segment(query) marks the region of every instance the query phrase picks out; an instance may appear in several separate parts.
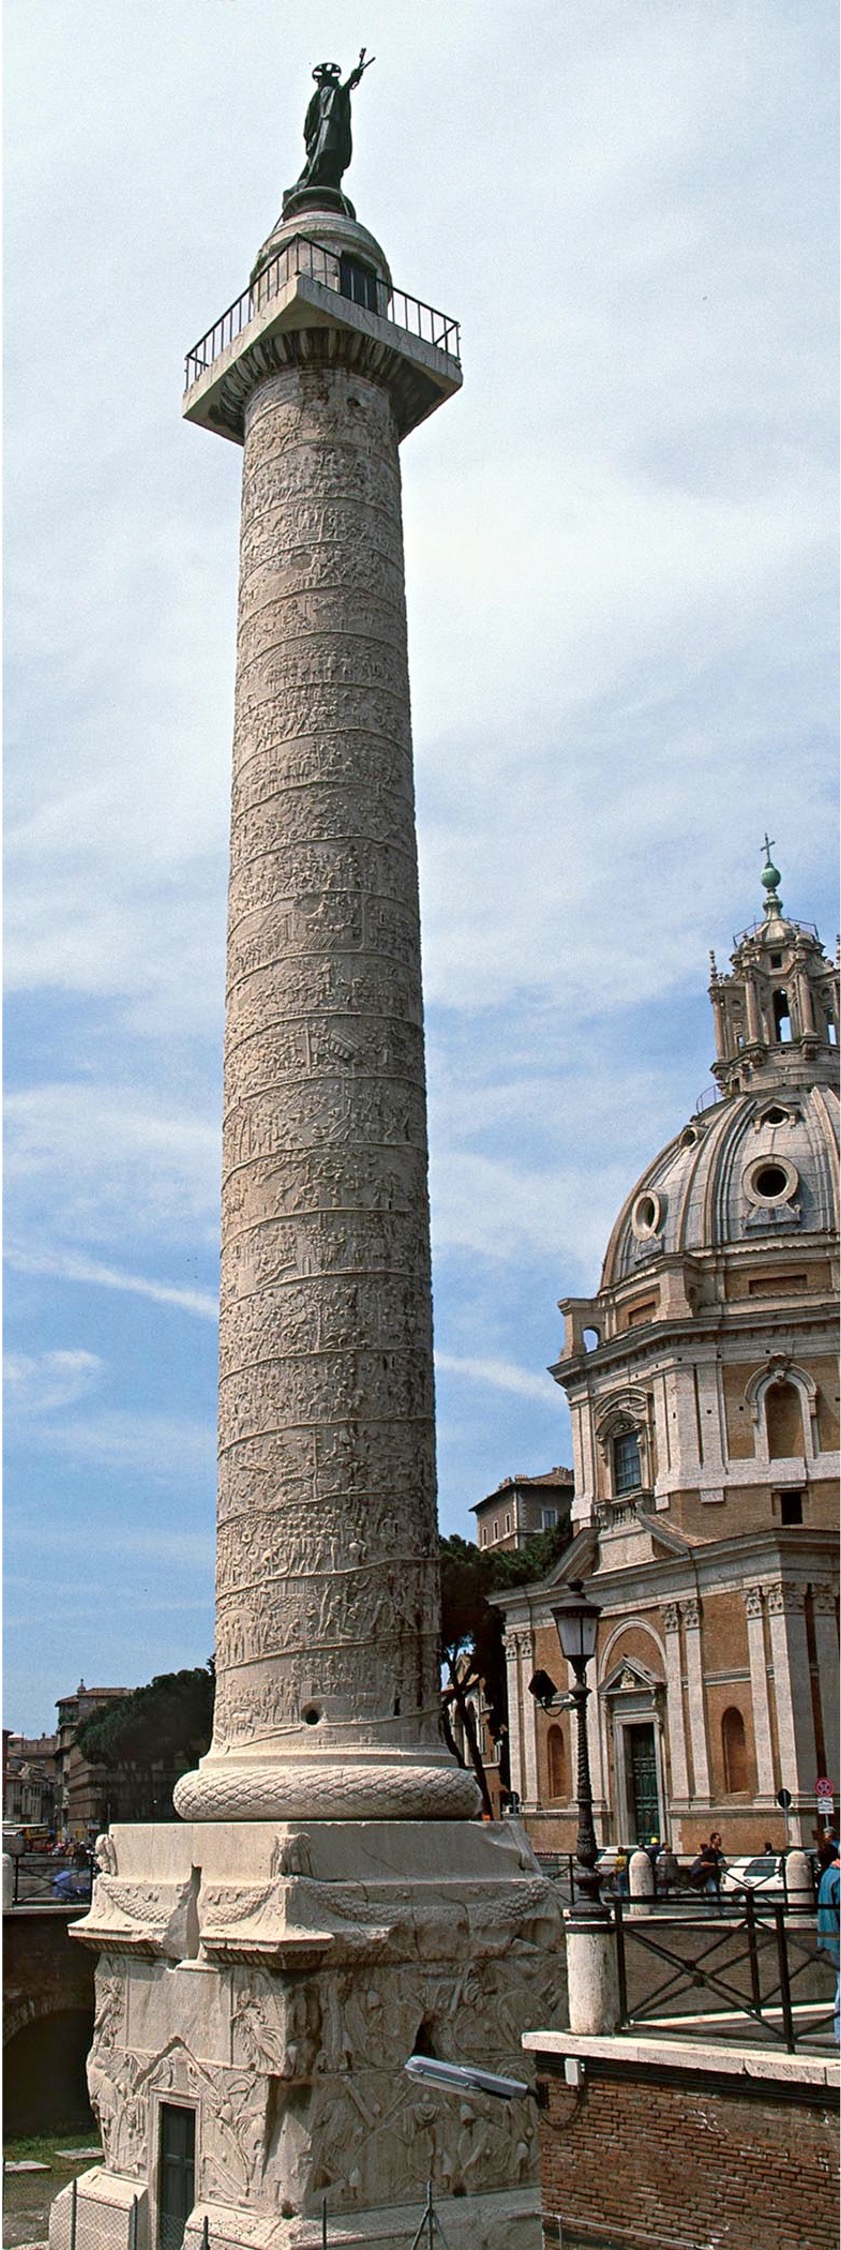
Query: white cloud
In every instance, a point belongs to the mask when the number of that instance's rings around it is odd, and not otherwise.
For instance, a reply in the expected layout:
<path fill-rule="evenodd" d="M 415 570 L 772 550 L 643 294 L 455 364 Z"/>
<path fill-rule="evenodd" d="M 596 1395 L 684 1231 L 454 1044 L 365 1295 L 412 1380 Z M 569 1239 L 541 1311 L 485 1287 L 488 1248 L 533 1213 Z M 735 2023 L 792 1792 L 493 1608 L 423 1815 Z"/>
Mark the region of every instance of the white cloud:
<path fill-rule="evenodd" d="M 547 1381 L 512 1363 L 492 1358 L 470 1358 L 444 1352 L 435 1352 L 436 1369 L 462 1378 L 471 1383 L 490 1386 L 497 1390 L 546 1403 Z"/>
<path fill-rule="evenodd" d="M 71 1421 L 52 1424 L 39 1432 L 39 1443 L 73 1463 L 92 1466 L 131 1480 L 139 1477 L 174 1490 L 197 1481 L 212 1483 L 215 1476 L 215 1428 L 211 1421 L 204 1422 L 182 1415 L 158 1414 L 140 1409 L 134 1410 L 104 1409 L 96 1416 L 78 1416 Z"/>
<path fill-rule="evenodd" d="M 16 1412 L 31 1415 L 51 1414 L 75 1404 L 98 1385 L 104 1364 L 98 1356 L 84 1349 L 46 1350 L 34 1356 L 15 1351 L 5 1355 L 3 1365 L 4 1381 Z"/>
<path fill-rule="evenodd" d="M 176 1107 L 166 1086 L 110 1085 L 103 1069 L 91 1078 L 48 1083 L 9 1091 L 6 1102 L 6 1173 L 9 1195 L 7 1226 L 11 1228 L 23 1208 L 36 1237 L 43 1231 L 44 1181 L 52 1183 L 47 1205 L 51 1237 L 63 1234 L 69 1242 L 115 1246 L 148 1231 L 173 1242 L 214 1240 L 217 1229 L 219 1182 L 219 1127 L 206 1122 L 200 1111 Z"/>
<path fill-rule="evenodd" d="M 182 1289 L 107 1267 L 95 1261 L 58 1253 L 27 1253 L 8 1246 L 4 1254 L 7 1264 L 22 1274 L 46 1276 L 139 1295 L 213 1321 L 218 1319 L 218 1298 L 208 1292 L 195 1289 Z"/>
<path fill-rule="evenodd" d="M 105 1554 L 135 1560 L 139 1563 L 158 1562 L 161 1566 L 170 1565 L 204 1570 L 213 1561 L 214 1545 L 212 1531 L 174 1531 L 167 1529 L 122 1528 L 114 1523 L 98 1520 L 96 1526 L 97 1545 Z M 26 1549 L 79 1553 L 79 1524 L 27 1524 Z"/>

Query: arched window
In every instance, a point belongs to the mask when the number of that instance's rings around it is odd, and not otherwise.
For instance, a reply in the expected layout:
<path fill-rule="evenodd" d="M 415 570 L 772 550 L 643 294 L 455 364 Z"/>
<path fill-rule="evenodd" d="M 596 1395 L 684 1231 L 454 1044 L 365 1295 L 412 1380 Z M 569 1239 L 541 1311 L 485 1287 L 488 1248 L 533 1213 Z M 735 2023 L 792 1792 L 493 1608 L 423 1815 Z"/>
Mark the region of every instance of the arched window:
<path fill-rule="evenodd" d="M 641 1465 L 639 1441 L 635 1432 L 627 1431 L 615 1436 L 613 1443 L 613 1470 L 614 1492 L 617 1498 L 641 1488 Z"/>
<path fill-rule="evenodd" d="M 736 1707 L 728 1707 L 722 1715 L 721 1730 L 725 1793 L 729 1795 L 747 1793 L 749 1786 L 747 1752 L 744 1721 L 741 1711 Z"/>
<path fill-rule="evenodd" d="M 777 1459 L 799 1457 L 805 1453 L 800 1391 L 789 1381 L 773 1382 L 765 1393 L 765 1406 L 769 1459 Z"/>
<path fill-rule="evenodd" d="M 564 1738 L 561 1727 L 555 1724 L 549 1727 L 547 1739 L 548 1769 L 548 1792 L 550 1800 L 561 1799 L 566 1796 L 566 1762 Z"/>
<path fill-rule="evenodd" d="M 792 1029 L 789 998 L 785 990 L 776 990 L 773 995 L 773 1010 L 775 1034 L 778 1043 L 791 1043 Z"/>

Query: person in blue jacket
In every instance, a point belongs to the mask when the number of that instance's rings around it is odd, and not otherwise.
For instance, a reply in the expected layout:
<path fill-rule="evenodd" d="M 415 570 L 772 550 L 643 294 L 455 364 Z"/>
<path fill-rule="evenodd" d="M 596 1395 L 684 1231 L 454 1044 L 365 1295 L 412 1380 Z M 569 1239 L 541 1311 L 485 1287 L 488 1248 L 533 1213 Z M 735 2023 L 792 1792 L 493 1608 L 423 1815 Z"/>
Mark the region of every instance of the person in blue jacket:
<path fill-rule="evenodd" d="M 823 1870 L 819 1882 L 817 1921 L 817 1948 L 828 1955 L 836 1970 L 836 1986 L 834 2010 L 834 2027 L 836 2043 L 841 2039 L 841 1967 L 839 1963 L 839 1908 L 841 1904 L 841 1858 L 838 1844 L 834 1839 L 823 1847 L 820 1856 Z"/>

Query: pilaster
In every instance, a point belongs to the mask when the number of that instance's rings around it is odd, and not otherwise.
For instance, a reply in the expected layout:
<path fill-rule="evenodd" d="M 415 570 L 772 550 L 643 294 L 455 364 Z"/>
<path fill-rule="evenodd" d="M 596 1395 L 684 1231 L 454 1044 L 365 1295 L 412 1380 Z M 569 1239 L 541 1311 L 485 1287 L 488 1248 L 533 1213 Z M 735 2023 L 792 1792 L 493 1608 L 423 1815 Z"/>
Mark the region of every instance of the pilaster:
<path fill-rule="evenodd" d="M 680 1636 L 680 1611 L 677 1601 L 664 1605 L 661 1613 L 664 1631 L 667 1699 L 667 1720 L 672 1798 L 685 1806 L 689 1797 L 689 1787 L 683 1693 Z"/>
<path fill-rule="evenodd" d="M 771 1803 L 775 1795 L 775 1783 L 766 1655 L 763 1589 L 760 1584 L 745 1588 L 744 1594 L 746 1613 L 752 1712 L 758 1795 Z"/>
<path fill-rule="evenodd" d="M 839 1748 L 839 1648 L 836 1591 L 831 1585 L 816 1585 L 811 1589 L 815 1645 L 827 1774 L 837 1787 L 841 1784 L 841 1752 Z"/>
<path fill-rule="evenodd" d="M 710 1803 L 710 1785 L 701 1639 L 702 1623 L 700 1601 L 693 1599 L 683 1605 L 683 1619 L 685 1635 L 689 1729 L 693 1774 L 692 1799 L 705 1804 Z"/>
<path fill-rule="evenodd" d="M 799 1583 L 781 1582 L 769 1587 L 767 1596 L 773 1676 L 782 1785 L 790 1789 L 795 1796 L 812 1795 L 817 1770 L 814 1728 L 810 1688 L 809 1656 L 805 1617 L 805 1589 Z"/>
<path fill-rule="evenodd" d="M 522 1800 L 526 1795 L 523 1765 L 523 1747 L 520 1668 L 520 1636 L 518 1630 L 510 1629 L 504 1633 L 504 1650 L 506 1661 L 506 1675 L 510 1787 Z"/>

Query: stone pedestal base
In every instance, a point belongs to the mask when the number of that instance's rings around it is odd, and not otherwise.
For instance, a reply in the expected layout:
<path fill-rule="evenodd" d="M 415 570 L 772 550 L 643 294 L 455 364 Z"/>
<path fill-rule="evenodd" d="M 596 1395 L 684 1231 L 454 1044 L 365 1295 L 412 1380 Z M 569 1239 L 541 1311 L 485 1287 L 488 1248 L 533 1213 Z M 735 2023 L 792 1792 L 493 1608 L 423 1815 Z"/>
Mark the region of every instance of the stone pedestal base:
<path fill-rule="evenodd" d="M 527 2027 L 563 2021 L 565 1996 L 560 1918 L 555 1898 L 518 1826 L 436 1821 L 119 1827 L 112 1833 L 113 1871 L 97 1880 L 90 1914 L 73 1932 L 98 1950 L 96 2024 L 87 2075 L 104 2142 L 106 2168 L 79 2183 L 77 2250 L 127 2245 L 131 2201 L 138 2195 L 137 2250 L 150 2250 L 160 2239 L 162 2145 L 174 2110 L 193 2112 L 195 2137 L 194 2200 L 183 2241 L 197 2250 L 206 2213 L 212 2250 L 294 2250 L 317 2242 L 326 2197 L 329 2243 L 406 2249 L 420 2221 L 430 2178 L 450 2250 L 488 2244 L 488 2250 L 536 2250 L 536 2105 L 426 2089 L 406 2077 L 403 2065 L 413 2051 L 522 2076 L 521 2034 Z M 53 2208 L 50 2250 L 67 2250 L 69 2217 L 64 2195 Z"/>
<path fill-rule="evenodd" d="M 137 2180 L 127 2180 L 98 2168 L 79 2175 L 75 2184 L 77 2192 L 75 2238 L 75 2250 L 151 2250 L 149 2199 L 146 2191 Z M 74 2250 L 73 2209 L 73 2188 L 71 2182 L 56 2198 L 50 2213 L 50 2250 Z"/>
<path fill-rule="evenodd" d="M 503 2193 L 434 2198 L 434 2208 L 449 2250 L 540 2250 L 542 2238 L 539 2193 L 534 2186 Z M 206 2219 L 210 2250 L 323 2250 L 322 2218 L 285 2220 L 214 2203 L 201 2203 L 196 2206 L 184 2233 L 184 2250 L 202 2250 Z M 130 2209 L 137 2191 L 135 2185 L 102 2170 L 81 2175 L 78 2182 L 76 2250 L 135 2250 Z M 328 2250 L 407 2250 L 422 2218 L 425 2198 L 416 2204 L 365 2211 L 354 2217 L 344 2213 L 328 2219 Z M 71 2250 L 70 2187 L 56 2199 L 51 2219 L 50 2250 Z M 137 2200 L 136 2250 L 151 2250 L 149 2200 L 145 2191 Z"/>

